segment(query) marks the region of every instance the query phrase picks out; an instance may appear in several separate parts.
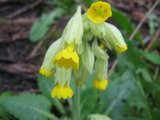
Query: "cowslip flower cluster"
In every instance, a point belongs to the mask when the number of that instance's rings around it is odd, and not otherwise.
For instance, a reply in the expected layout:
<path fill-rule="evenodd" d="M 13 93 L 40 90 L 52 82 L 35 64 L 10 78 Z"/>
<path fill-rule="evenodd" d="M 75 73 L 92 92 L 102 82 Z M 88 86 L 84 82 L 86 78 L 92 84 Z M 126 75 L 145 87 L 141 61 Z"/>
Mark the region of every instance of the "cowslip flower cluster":
<path fill-rule="evenodd" d="M 51 97 L 54 97 L 66 99 L 73 97 L 73 91 L 71 87 L 70 88 L 70 83 L 71 77 L 74 78 L 76 84 L 82 85 L 86 83 L 85 82 L 89 74 L 94 73 L 94 77 L 93 84 L 94 88 L 101 90 L 105 90 L 108 84 L 107 74 L 108 66 L 108 61 L 109 57 L 107 51 L 113 48 L 119 53 L 123 52 L 127 50 L 127 46 L 120 31 L 113 25 L 109 23 L 105 22 L 108 18 L 112 16 L 112 13 L 110 4 L 106 2 L 99 1 L 92 4 L 86 13 L 81 14 L 81 9 L 82 8 L 78 7 L 76 12 L 73 16 L 69 21 L 66 26 L 61 37 L 52 44 L 47 51 L 43 62 L 39 72 L 43 75 L 47 77 L 54 77 L 55 81 L 55 85 L 51 93 Z"/>

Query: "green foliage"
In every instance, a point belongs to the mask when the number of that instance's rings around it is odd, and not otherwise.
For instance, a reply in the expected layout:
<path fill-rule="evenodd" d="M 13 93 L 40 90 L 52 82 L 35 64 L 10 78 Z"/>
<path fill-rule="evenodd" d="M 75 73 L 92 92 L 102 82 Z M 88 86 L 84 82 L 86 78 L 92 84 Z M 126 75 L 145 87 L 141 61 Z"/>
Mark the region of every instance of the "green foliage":
<path fill-rule="evenodd" d="M 20 120 L 48 120 L 48 118 L 53 119 L 51 120 L 55 120 L 57 119 L 53 116 L 55 115 L 50 114 L 50 111 L 51 105 L 50 101 L 43 96 L 39 95 L 30 94 L 26 93 L 23 93 L 23 94 L 15 96 L 9 97 L 4 101 L 3 102 L 3 106 L 9 113 L 13 115 Z"/>
<path fill-rule="evenodd" d="M 52 4 L 57 5 L 57 7 L 63 9 L 65 12 L 66 10 L 68 14 L 69 14 L 75 11 L 76 10 L 75 1 L 76 0 L 48 0 L 51 1 Z"/>
<path fill-rule="evenodd" d="M 160 65 L 160 56 L 155 52 L 145 52 L 144 57 L 151 62 L 157 65 Z"/>
<path fill-rule="evenodd" d="M 151 35 L 153 36 L 154 35 L 156 30 L 158 26 L 158 18 L 155 14 L 151 14 L 149 17 L 149 24 L 150 32 L 149 30 L 150 34 Z"/>
<path fill-rule="evenodd" d="M 56 18 L 58 18 L 65 12 L 60 8 L 58 8 L 52 11 L 52 12 L 47 15 L 48 14 L 43 14 L 41 18 L 34 23 L 31 29 L 29 35 L 30 33 L 30 39 L 32 42 L 36 42 L 40 40 L 46 35 L 49 30 L 50 26 L 55 22 Z"/>
<path fill-rule="evenodd" d="M 4 118 L 2 119 L 5 120 L 9 120 L 10 119 L 10 115 L 5 109 L 3 106 L 3 102 L 11 96 L 11 93 L 9 92 L 5 92 L 1 94 L 0 97 L 0 117 Z"/>
<path fill-rule="evenodd" d="M 51 91 L 52 90 L 54 85 L 54 81 L 53 77 L 47 78 L 41 75 L 39 75 L 38 80 L 38 85 L 40 90 L 45 96 L 50 97 Z"/>
<path fill-rule="evenodd" d="M 84 116 L 85 119 L 89 114 L 93 112 L 96 107 L 97 110 L 99 106 L 100 107 L 99 105 L 98 107 L 96 103 L 98 99 L 98 95 L 96 91 L 90 88 L 91 89 L 87 89 L 82 92 L 81 97 L 81 110 Z"/>
<path fill-rule="evenodd" d="M 88 120 L 113 120 L 107 116 L 99 114 L 92 114 L 90 115 Z"/>
<path fill-rule="evenodd" d="M 113 13 L 112 17 L 116 22 L 122 29 L 123 30 L 128 34 L 130 35 L 133 31 L 134 31 L 135 27 L 132 23 L 130 19 L 121 11 L 116 9 L 117 8 L 112 8 L 112 15 Z M 137 40 L 141 43 L 143 43 L 143 38 L 140 32 L 137 32 L 136 36 L 135 34 L 135 40 Z"/>

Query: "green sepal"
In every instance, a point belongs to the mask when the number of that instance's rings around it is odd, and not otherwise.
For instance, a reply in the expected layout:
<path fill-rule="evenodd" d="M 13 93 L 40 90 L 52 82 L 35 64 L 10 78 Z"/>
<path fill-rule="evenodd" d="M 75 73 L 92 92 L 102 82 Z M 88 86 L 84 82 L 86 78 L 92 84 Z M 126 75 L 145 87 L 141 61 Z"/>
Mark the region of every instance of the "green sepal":
<path fill-rule="evenodd" d="M 105 23 L 104 27 L 105 25 L 105 32 L 106 30 L 105 35 L 106 39 L 103 40 L 107 40 L 111 45 L 114 49 L 118 47 L 117 46 L 121 47 L 122 49 L 125 45 L 126 47 L 126 44 L 122 35 L 122 34 L 118 28 L 111 24 L 107 23 Z"/>
<path fill-rule="evenodd" d="M 81 8 L 79 7 L 78 6 L 77 11 L 74 15 L 69 21 L 67 25 L 64 30 L 62 37 L 63 41 L 68 44 L 75 43 L 76 45 L 80 45 L 82 42 L 83 30 L 83 26 L 81 12 Z"/>
<path fill-rule="evenodd" d="M 86 42 L 84 44 L 84 49 L 81 55 L 81 58 L 82 64 L 89 73 L 92 73 L 94 64 L 94 55 L 89 44 Z"/>
<path fill-rule="evenodd" d="M 108 59 L 104 60 L 106 59 L 101 59 L 97 58 L 95 64 L 95 74 L 94 79 L 99 80 L 103 80 L 107 79 L 108 63 Z"/>
<path fill-rule="evenodd" d="M 45 55 L 41 68 L 43 68 L 47 70 L 51 70 L 54 66 L 53 63 L 53 59 L 56 54 L 63 45 L 62 46 L 62 41 L 60 37 L 58 40 L 57 40 L 53 43 L 51 45 L 48 49 Z"/>
<path fill-rule="evenodd" d="M 95 39 L 92 45 L 92 49 L 95 56 L 99 59 L 107 60 L 109 57 L 104 50 L 99 47 L 96 39 Z"/>
<path fill-rule="evenodd" d="M 67 69 L 56 66 L 55 80 L 55 84 L 57 84 L 57 82 L 60 86 L 64 86 L 65 84 L 69 85 L 70 83 L 71 76 L 72 70 L 71 69 Z"/>
<path fill-rule="evenodd" d="M 90 30 L 94 37 L 101 39 L 103 39 L 106 34 L 105 25 L 104 23 L 96 24 L 89 20 L 88 21 L 90 28 Z"/>
<path fill-rule="evenodd" d="M 74 71 L 74 75 L 76 83 L 76 84 L 81 85 L 85 84 L 86 81 L 89 74 L 88 70 L 84 67 L 86 66 L 82 66 L 84 65 L 80 63 L 81 64 L 78 70 Z"/>

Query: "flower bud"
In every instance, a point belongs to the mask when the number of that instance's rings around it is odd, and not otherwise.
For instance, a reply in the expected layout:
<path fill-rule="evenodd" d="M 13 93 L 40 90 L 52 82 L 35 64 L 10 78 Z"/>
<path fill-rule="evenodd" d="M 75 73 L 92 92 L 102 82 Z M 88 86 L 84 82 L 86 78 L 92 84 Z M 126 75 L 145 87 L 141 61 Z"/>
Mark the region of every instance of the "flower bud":
<path fill-rule="evenodd" d="M 43 61 L 42 65 L 39 72 L 41 73 L 39 74 L 45 75 L 43 76 L 50 77 L 51 76 L 53 72 L 52 68 L 54 67 L 53 62 L 52 62 L 54 57 L 58 51 L 61 45 L 61 38 L 59 39 L 53 43 L 52 44 L 48 49 L 45 55 L 45 57 Z"/>
<path fill-rule="evenodd" d="M 108 40 L 109 42 L 114 49 L 118 52 L 121 53 L 119 52 L 123 52 L 127 50 L 128 49 L 123 37 L 121 33 L 114 25 L 107 23 L 105 23 L 106 35 L 107 42 Z"/>
<path fill-rule="evenodd" d="M 76 45 L 80 45 L 82 41 L 83 31 L 83 26 L 82 22 L 81 9 L 79 6 L 77 9 L 77 11 L 74 16 L 70 19 L 67 25 L 64 30 L 62 37 L 63 41 L 68 44 L 75 43 Z"/>

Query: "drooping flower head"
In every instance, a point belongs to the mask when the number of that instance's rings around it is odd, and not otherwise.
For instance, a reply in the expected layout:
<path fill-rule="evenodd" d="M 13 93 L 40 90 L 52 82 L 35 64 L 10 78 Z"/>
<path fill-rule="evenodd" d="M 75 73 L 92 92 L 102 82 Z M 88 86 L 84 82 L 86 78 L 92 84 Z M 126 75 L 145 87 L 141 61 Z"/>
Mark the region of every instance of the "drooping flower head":
<path fill-rule="evenodd" d="M 121 33 L 118 29 L 118 28 L 111 24 L 107 23 L 106 22 L 104 26 L 106 27 L 105 31 L 106 29 L 106 36 L 105 36 L 107 41 L 109 42 L 112 47 L 116 50 L 116 52 L 120 53 L 125 52 L 128 48 L 126 43 L 125 42 L 123 37 Z"/>
<path fill-rule="evenodd" d="M 98 89 L 99 90 L 105 90 L 107 88 L 108 84 L 108 80 L 94 80 L 93 83 L 94 88 Z"/>
<path fill-rule="evenodd" d="M 61 38 L 57 40 L 53 43 L 52 44 L 47 51 L 41 67 L 39 71 L 40 74 L 46 76 L 47 77 L 51 77 L 53 73 L 53 68 L 54 66 L 53 61 L 52 63 L 54 57 L 58 51 L 60 47 L 61 43 Z"/>
<path fill-rule="evenodd" d="M 65 28 L 63 33 L 62 36 L 62 40 L 64 44 L 64 50 L 63 48 L 60 52 L 59 51 L 56 55 L 53 61 L 55 63 L 53 64 L 57 64 L 59 67 L 63 67 L 67 69 L 69 68 L 78 69 L 79 67 L 79 57 L 77 53 L 76 48 L 78 46 L 82 43 L 83 30 L 83 26 L 81 12 L 81 8 L 79 7 L 78 6 L 77 11 L 75 14 L 70 20 Z"/>
<path fill-rule="evenodd" d="M 93 83 L 93 87 L 99 90 L 105 90 L 107 88 L 108 84 L 107 76 L 108 66 L 108 58 L 109 58 L 105 51 L 104 52 L 103 47 L 99 46 L 98 45 L 96 39 L 93 44 L 93 51 L 96 57 L 95 68 L 95 73 Z"/>
<path fill-rule="evenodd" d="M 71 98 L 73 95 L 73 91 L 67 84 L 63 86 L 60 86 L 58 83 L 54 88 L 51 93 L 51 97 L 56 97 L 60 99 L 62 98 L 65 99 Z"/>
<path fill-rule="evenodd" d="M 89 19 L 95 23 L 101 23 L 108 19 L 108 18 L 112 16 L 111 7 L 109 3 L 100 1 L 98 2 L 93 3 L 89 9 L 88 8 L 87 14 Z"/>
<path fill-rule="evenodd" d="M 78 69 L 79 67 L 79 59 L 78 55 L 75 51 L 73 45 L 68 45 L 68 46 L 57 54 L 54 59 L 54 64 L 56 64 L 60 67 L 63 67 L 67 69 L 69 68 Z"/>
<path fill-rule="evenodd" d="M 72 71 L 71 69 L 67 69 L 58 67 L 56 67 L 55 80 L 55 85 L 51 92 L 51 97 L 56 97 L 60 99 L 60 98 L 67 99 L 72 97 L 73 95 L 73 91 L 71 87 L 70 86 L 71 73 Z"/>

